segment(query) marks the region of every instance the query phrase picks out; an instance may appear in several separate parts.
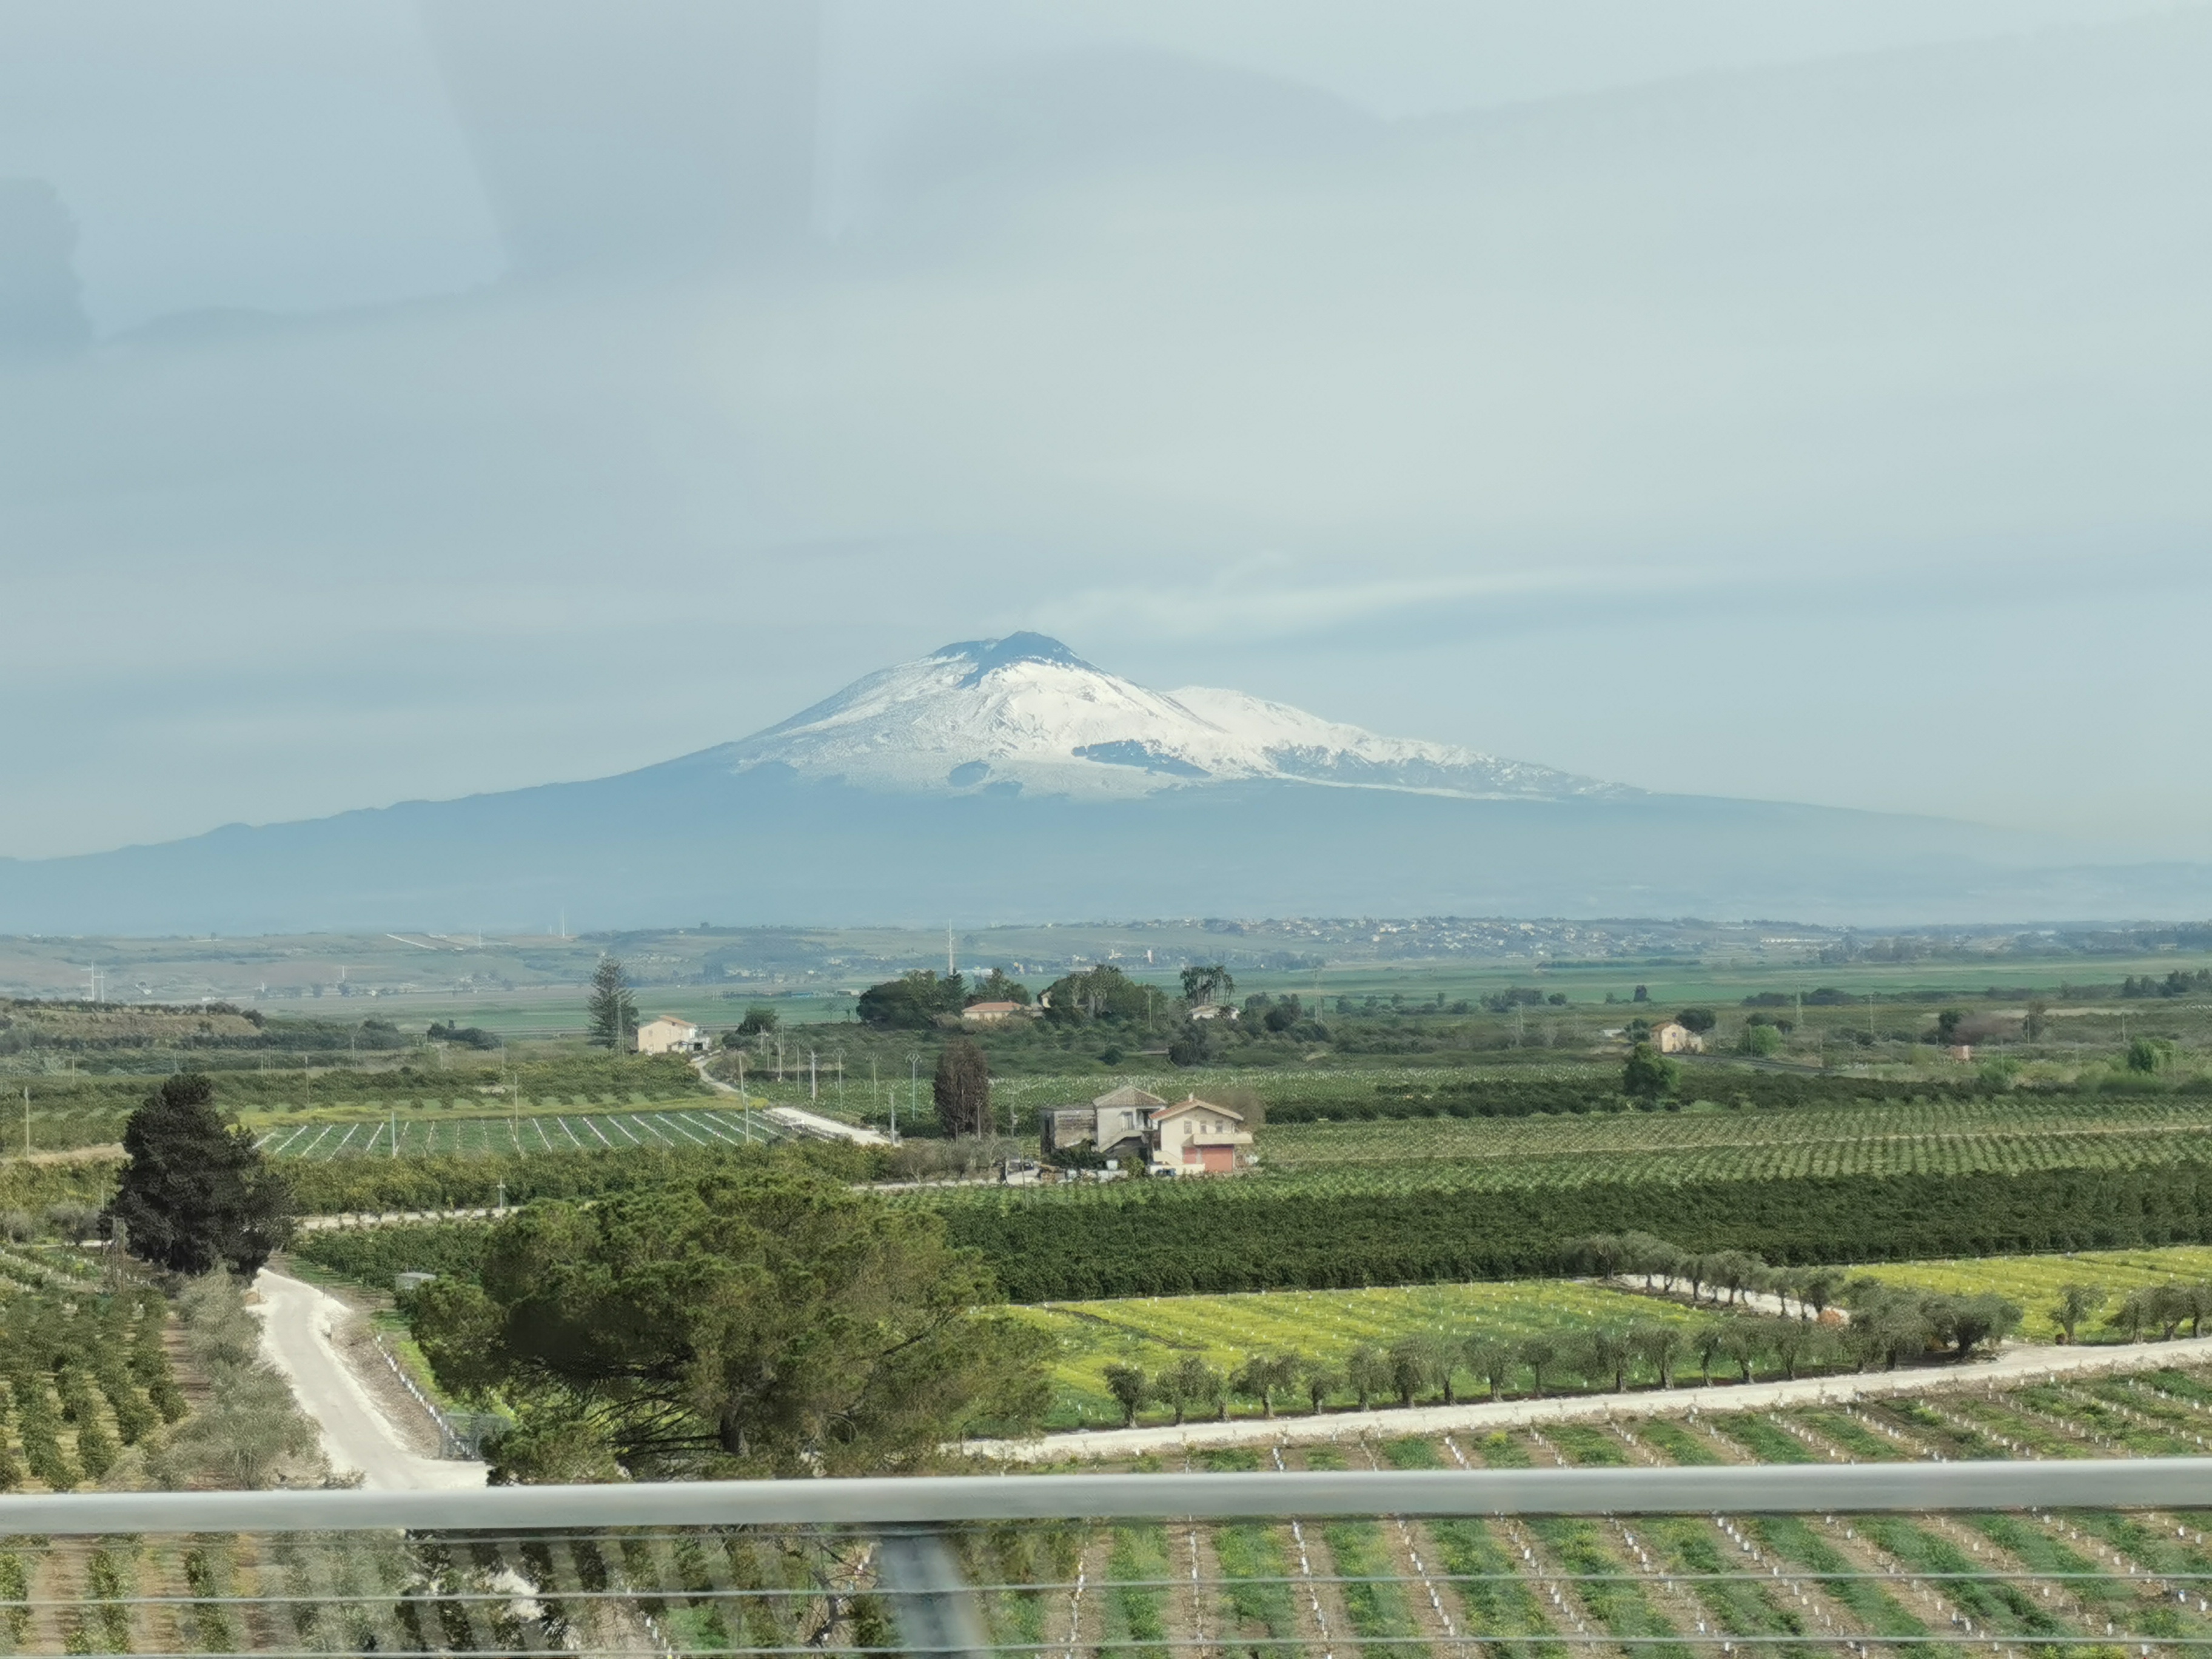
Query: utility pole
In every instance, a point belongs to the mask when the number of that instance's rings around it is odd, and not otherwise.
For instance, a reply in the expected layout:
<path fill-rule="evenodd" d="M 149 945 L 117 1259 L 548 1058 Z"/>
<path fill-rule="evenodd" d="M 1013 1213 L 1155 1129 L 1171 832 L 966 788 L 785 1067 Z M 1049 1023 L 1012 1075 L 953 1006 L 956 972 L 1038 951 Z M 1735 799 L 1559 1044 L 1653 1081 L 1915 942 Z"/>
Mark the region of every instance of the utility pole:
<path fill-rule="evenodd" d="M 910 1053 L 910 1120 L 918 1119 L 918 1075 L 919 1056 L 918 1052 Z M 896 1141 L 896 1109 L 894 1098 L 892 1115 L 893 1139 Z"/>
<path fill-rule="evenodd" d="M 24 1153 L 27 1159 L 32 1155 L 31 1093 L 27 1084 L 23 1090 L 24 1109 Z"/>
<path fill-rule="evenodd" d="M 398 1133 L 397 1123 L 396 1101 L 390 1109 L 390 1124 L 392 1137 L 392 1147 L 390 1157 L 396 1159 L 398 1151 Z"/>
<path fill-rule="evenodd" d="M 947 979 L 956 976 L 956 970 L 953 928 L 948 924 L 946 930 L 947 962 L 946 975 Z"/>
<path fill-rule="evenodd" d="M 811 1104 L 818 1101 L 817 1059 L 815 1050 L 809 1048 L 809 1097 Z"/>

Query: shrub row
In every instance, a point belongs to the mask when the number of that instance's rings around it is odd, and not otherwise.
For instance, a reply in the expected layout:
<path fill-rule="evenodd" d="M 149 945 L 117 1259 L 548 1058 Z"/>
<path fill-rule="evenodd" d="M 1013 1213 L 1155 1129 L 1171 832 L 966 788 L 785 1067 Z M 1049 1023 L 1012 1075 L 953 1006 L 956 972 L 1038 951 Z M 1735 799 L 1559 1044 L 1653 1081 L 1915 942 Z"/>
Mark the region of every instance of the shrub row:
<path fill-rule="evenodd" d="M 774 1158 L 799 1160 L 851 1182 L 874 1178 L 879 1155 L 848 1144 L 808 1140 L 763 1147 L 641 1147 L 610 1151 L 598 1149 L 521 1153 L 464 1153 L 393 1158 L 284 1159 L 277 1164 L 302 1214 L 331 1214 L 482 1207 L 504 1199 L 513 1205 L 543 1198 L 586 1198 L 708 1175 Z"/>
<path fill-rule="evenodd" d="M 2212 1164 L 2194 1162 L 2122 1171 L 2062 1170 L 1721 1182 L 1673 1188 L 1624 1184 L 1506 1193 L 1402 1192 L 1241 1197 L 1231 1204 L 1146 1185 L 1085 1206 L 962 1204 L 944 1212 L 950 1237 L 985 1255 L 1012 1300 L 1021 1302 L 1278 1289 L 1331 1288 L 1549 1275 L 1572 1269 L 1568 1247 L 1587 1234 L 1629 1231 L 1658 1231 L 1696 1251 L 1745 1250 L 1777 1264 L 1859 1262 L 2212 1242 Z M 400 1270 L 472 1274 L 484 1228 L 428 1224 L 305 1234 L 297 1253 L 346 1275 L 383 1284 Z"/>
<path fill-rule="evenodd" d="M 1235 1203 L 1205 1202 L 1143 1185 L 1080 1206 L 974 1204 L 946 1207 L 948 1236 L 985 1254 L 1012 1298 L 1021 1302 L 1285 1288 L 1325 1288 L 1541 1275 L 1560 1271 L 1562 1245 L 1582 1234 L 1636 1230 L 1661 1233 L 1698 1250 L 1745 1249 L 1778 1263 L 1847 1262 L 2212 1242 L 2212 1164 L 2193 1162 L 2145 1169 L 1729 1181 L 1674 1187 L 1626 1183 L 1483 1194 L 1419 1191 L 1243 1195 Z"/>
<path fill-rule="evenodd" d="M 404 1272 L 428 1272 L 449 1277 L 473 1278 L 489 1224 L 459 1222 L 435 1224 L 395 1224 L 360 1229 L 320 1230 L 300 1233 L 291 1248 L 291 1254 L 347 1278 L 390 1290 L 394 1276 Z"/>

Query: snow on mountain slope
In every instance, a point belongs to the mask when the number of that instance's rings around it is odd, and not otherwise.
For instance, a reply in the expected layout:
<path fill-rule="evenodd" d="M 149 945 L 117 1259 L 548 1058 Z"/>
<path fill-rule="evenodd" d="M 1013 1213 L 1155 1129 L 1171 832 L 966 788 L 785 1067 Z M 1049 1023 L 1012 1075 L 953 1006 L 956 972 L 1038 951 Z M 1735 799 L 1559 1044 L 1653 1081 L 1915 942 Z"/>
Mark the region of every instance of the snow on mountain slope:
<path fill-rule="evenodd" d="M 1391 738 L 1234 691 L 1194 687 L 1170 695 L 1151 690 L 1085 662 L 1056 640 L 1019 633 L 999 641 L 965 641 L 869 676 L 787 720 L 745 739 L 688 757 L 675 764 L 742 771 L 778 763 L 805 775 L 893 791 L 1026 793 L 1085 798 L 1124 798 L 1213 782 L 1268 779 L 1496 799 L 1617 796 L 1635 791 L 1446 744 Z"/>

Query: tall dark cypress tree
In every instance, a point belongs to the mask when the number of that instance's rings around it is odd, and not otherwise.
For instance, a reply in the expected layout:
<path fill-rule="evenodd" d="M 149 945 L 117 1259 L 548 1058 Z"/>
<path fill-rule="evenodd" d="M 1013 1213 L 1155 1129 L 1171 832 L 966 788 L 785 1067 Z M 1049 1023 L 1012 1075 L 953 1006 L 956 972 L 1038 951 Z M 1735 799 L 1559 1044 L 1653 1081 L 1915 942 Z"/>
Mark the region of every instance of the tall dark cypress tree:
<path fill-rule="evenodd" d="M 186 1073 L 167 1079 L 129 1119 L 123 1139 L 127 1158 L 106 1216 L 124 1228 L 125 1246 L 132 1255 L 179 1273 L 202 1275 L 221 1266 L 248 1278 L 291 1237 L 292 1194 L 246 1130 L 236 1127 L 215 1105 L 213 1084 L 204 1074 Z"/>
<path fill-rule="evenodd" d="M 947 1137 L 986 1135 L 992 1128 L 989 1092 L 990 1075 L 987 1059 L 980 1046 L 967 1037 L 955 1037 L 943 1050 L 933 1078 L 933 1092 L 941 1129 Z"/>

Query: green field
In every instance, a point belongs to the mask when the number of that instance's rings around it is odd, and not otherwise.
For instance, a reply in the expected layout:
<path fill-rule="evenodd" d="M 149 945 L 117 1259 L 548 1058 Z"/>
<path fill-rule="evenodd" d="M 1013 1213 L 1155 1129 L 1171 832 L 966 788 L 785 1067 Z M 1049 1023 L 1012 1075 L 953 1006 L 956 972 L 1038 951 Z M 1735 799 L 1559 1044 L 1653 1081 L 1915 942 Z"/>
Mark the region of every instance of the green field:
<path fill-rule="evenodd" d="M 1995 1291 L 2019 1304 L 2027 1314 L 2021 1334 L 2030 1340 L 2053 1341 L 2060 1333 L 2051 1310 L 2062 1286 L 2083 1283 L 2108 1291 L 2114 1305 L 2130 1291 L 2168 1284 L 2194 1284 L 2212 1281 L 2212 1247 L 2179 1246 L 2166 1249 L 2082 1252 L 2069 1255 L 1979 1258 L 1875 1266 L 1865 1270 L 1885 1280 L 1929 1289 L 1965 1293 Z M 2120 1339 L 2097 1321 L 2084 1321 L 2076 1335 L 2083 1342 L 2111 1342 Z"/>
<path fill-rule="evenodd" d="M 1291 1291 L 1043 1304 L 1023 1311 L 1056 1341 L 1054 1428 L 1119 1422 L 1121 1414 L 1102 1380 L 1104 1366 L 1119 1362 L 1156 1374 L 1189 1353 L 1225 1374 L 1249 1358 L 1282 1351 L 1336 1366 L 1362 1344 L 1382 1348 L 1406 1337 L 1439 1336 L 1458 1344 L 1476 1334 L 1516 1342 L 1540 1332 L 1571 1340 L 1595 1328 L 1663 1322 L 1690 1327 L 1722 1316 L 1719 1309 L 1571 1280 L 1530 1280 L 1345 1291 Z M 2114 1302 L 2131 1290 L 2164 1284 L 2212 1281 L 2212 1246 L 1887 1264 L 1851 1269 L 1900 1286 L 1961 1294 L 1995 1291 L 2017 1303 L 2027 1316 L 2020 1334 L 2033 1342 L 2056 1339 L 2051 1308 L 2060 1285 L 2081 1280 L 2108 1288 Z M 2114 1332 L 2085 1324 L 2080 1334 L 2084 1341 L 2117 1342 Z M 1632 1387 L 1655 1381 L 1648 1364 L 1631 1366 Z M 1554 1380 L 1572 1388 L 1578 1379 L 1565 1366 Z M 1256 1413 L 1257 1407 L 1238 1402 L 1235 1414 Z M 1476 1388 L 1480 1380 L 1462 1375 L 1462 1390 Z M 1350 1397 L 1340 1389 L 1331 1398 L 1339 1404 Z"/>
<path fill-rule="evenodd" d="M 311 1158 L 418 1157 L 586 1152 L 615 1154 L 642 1147 L 725 1146 L 773 1143 L 787 1136 L 757 1110 L 696 1109 L 687 1100 L 679 1109 L 653 1111 L 623 1109 L 576 1112 L 536 1111 L 527 1115 L 492 1117 L 402 1115 L 313 1122 L 266 1131 L 258 1139 L 271 1157 Z"/>
<path fill-rule="evenodd" d="M 1723 1638 L 1756 1638 L 1749 1651 L 1806 1655 L 1908 1644 L 1948 1652 L 2031 1650 L 2030 1643 L 2100 1656 L 2180 1650 L 2212 1638 L 2207 1515 L 2075 1510 L 2027 1514 L 1671 1516 L 1346 1521 L 1304 1526 L 1263 1522 L 1079 1528 L 1058 1540 L 1071 1558 L 1120 1563 L 1118 1577 L 1152 1582 L 1126 1621 L 1160 1636 L 1201 1626 L 1234 1653 L 1267 1652 L 1266 1638 L 1311 1634 L 1306 1608 L 1320 1608 L 1332 1638 L 1366 1653 L 1451 1652 L 1473 1643 L 1510 1659 L 1554 1659 L 1610 1638 L 1656 1655 L 1717 1651 Z M 2117 1455 L 2201 1455 L 2212 1420 L 2212 1382 L 2202 1370 L 2169 1371 L 2103 1384 L 1929 1393 L 1877 1401 L 1753 1412 L 1730 1410 L 1727 1388 L 1695 1391 L 1696 1418 L 1620 1414 L 1606 1421 L 1446 1436 L 1364 1435 L 1331 1444 L 1224 1449 L 1104 1466 L 1150 1469 L 1528 1468 L 2064 1457 Z M 1209 1599 L 1194 1606 L 1170 1588 L 1183 1563 L 1211 1551 L 1227 1569 Z M 994 1628 L 1010 1628 L 1017 1594 L 992 1591 Z M 1247 1580 L 1260 1572 L 1279 1576 L 1290 1594 L 1269 1599 Z"/>
<path fill-rule="evenodd" d="M 0 1490 L 67 1491 L 105 1478 L 127 1449 L 148 1439 L 162 1424 L 183 1415 L 184 1403 L 173 1379 L 161 1338 L 167 1307 L 160 1293 L 147 1287 L 114 1295 L 104 1293 L 98 1269 L 54 1255 L 0 1247 Z"/>
<path fill-rule="evenodd" d="M 1308 1185 L 1420 1181 L 1472 1190 L 1627 1180 L 1662 1183 L 1893 1173 L 1955 1173 L 2059 1168 L 2120 1169 L 2201 1155 L 2212 1148 L 2212 1099 L 2160 1097 L 2104 1100 L 2017 1094 L 1954 1101 L 1877 1100 L 1857 1105 L 1756 1111 L 1720 1109 L 1510 1119 L 1437 1119 L 1275 1126 L 1262 1132 L 1267 1178 Z"/>
<path fill-rule="evenodd" d="M 1424 1191 L 1476 1193 L 1570 1188 L 1595 1182 L 1684 1186 L 1709 1182 L 1839 1176 L 2002 1173 L 2068 1169 L 2121 1170 L 2202 1157 L 2212 1151 L 2212 1101 L 2196 1097 L 2104 1099 L 2021 1094 L 1954 1101 L 1879 1100 L 1843 1108 L 1595 1114 L 1505 1119 L 1423 1119 L 1263 1127 L 1258 1138 L 1261 1170 L 1232 1182 L 1179 1184 L 1159 1201 L 1208 1204 L 1265 1203 L 1290 1194 L 1322 1195 Z M 1112 1205 L 1127 1201 L 1127 1190 L 1111 1185 L 1073 1184 L 1009 1193 L 986 1189 L 917 1194 L 907 1201 L 939 1205 Z"/>
<path fill-rule="evenodd" d="M 1047 1304 L 1024 1312 L 1056 1340 L 1054 1428 L 1121 1422 L 1121 1413 L 1101 1379 L 1105 1365 L 1121 1362 L 1153 1373 L 1194 1352 L 1225 1374 L 1248 1358 L 1280 1351 L 1338 1366 L 1360 1345 L 1384 1347 L 1405 1336 L 1437 1335 L 1461 1340 L 1478 1331 L 1514 1342 L 1540 1332 L 1571 1338 L 1596 1326 L 1658 1322 L 1688 1324 L 1702 1316 L 1674 1303 L 1571 1282 L 1551 1280 L 1355 1291 L 1139 1298 Z"/>

